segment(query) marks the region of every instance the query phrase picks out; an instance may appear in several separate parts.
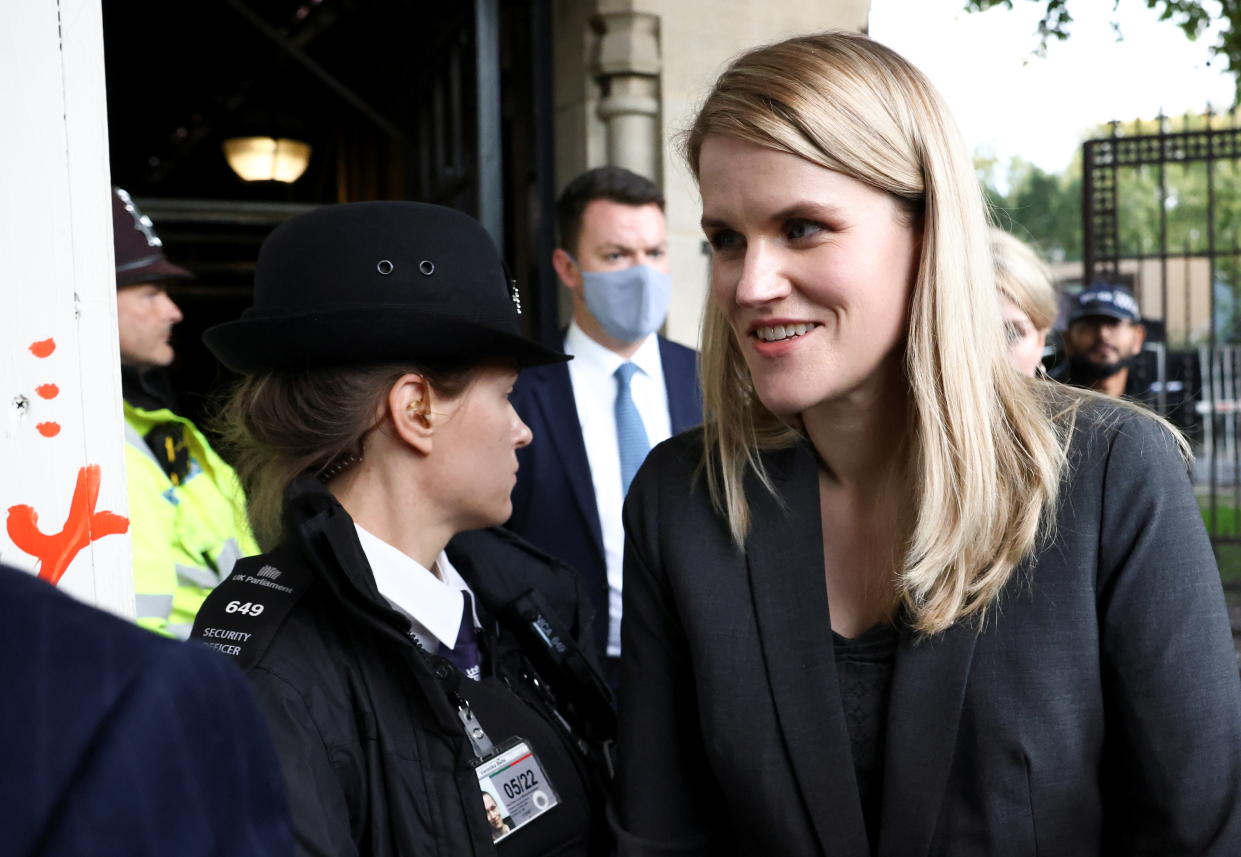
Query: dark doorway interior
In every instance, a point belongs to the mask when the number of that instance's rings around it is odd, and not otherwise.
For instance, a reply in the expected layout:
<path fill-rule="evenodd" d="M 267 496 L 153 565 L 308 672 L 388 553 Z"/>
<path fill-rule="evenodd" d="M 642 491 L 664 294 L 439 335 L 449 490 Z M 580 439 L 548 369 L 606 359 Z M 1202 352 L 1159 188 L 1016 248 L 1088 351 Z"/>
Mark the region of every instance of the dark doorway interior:
<path fill-rule="evenodd" d="M 172 371 L 187 415 L 201 420 L 209 410 L 208 397 L 226 378 L 199 342 L 203 328 L 236 316 L 249 304 L 255 256 L 263 237 L 282 221 L 316 204 L 378 199 L 415 199 L 451 205 L 479 217 L 503 242 L 503 250 L 521 287 L 528 333 L 548 337 L 556 327 L 554 282 L 546 265 L 551 246 L 552 164 L 549 0 L 435 2 L 387 0 L 103 0 L 112 180 L 130 191 L 155 222 L 170 257 L 195 272 L 197 279 L 173 293 L 187 317 L 176 331 L 178 360 Z M 306 173 L 294 184 L 244 182 L 228 167 L 221 147 L 226 138 L 252 134 L 290 137 L 308 142 L 313 150 Z"/>

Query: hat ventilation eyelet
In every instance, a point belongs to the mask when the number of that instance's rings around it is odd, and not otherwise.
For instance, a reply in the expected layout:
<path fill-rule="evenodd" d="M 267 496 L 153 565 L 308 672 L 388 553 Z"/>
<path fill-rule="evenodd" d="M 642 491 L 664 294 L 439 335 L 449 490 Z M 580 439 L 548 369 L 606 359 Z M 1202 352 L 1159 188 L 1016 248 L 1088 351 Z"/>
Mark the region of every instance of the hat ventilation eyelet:
<path fill-rule="evenodd" d="M 428 276 L 432 275 L 435 271 L 435 267 L 434 263 L 428 260 L 422 260 L 419 265 L 419 269 L 422 274 Z"/>
<path fill-rule="evenodd" d="M 392 273 L 394 269 L 393 263 L 389 260 L 384 259 L 379 261 L 376 267 L 378 272 L 382 275 L 388 275 Z"/>

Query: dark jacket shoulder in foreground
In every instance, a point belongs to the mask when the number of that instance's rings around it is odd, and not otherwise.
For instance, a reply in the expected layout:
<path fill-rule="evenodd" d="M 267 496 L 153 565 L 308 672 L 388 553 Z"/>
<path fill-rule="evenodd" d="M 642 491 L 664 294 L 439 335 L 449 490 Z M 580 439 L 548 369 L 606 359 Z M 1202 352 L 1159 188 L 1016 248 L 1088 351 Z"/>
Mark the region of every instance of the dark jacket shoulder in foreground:
<path fill-rule="evenodd" d="M 815 460 L 807 444 L 763 455 L 783 504 L 749 480 L 753 525 L 744 554 L 733 546 L 699 476 L 701 433 L 674 438 L 654 451 L 634 482 L 626 507 L 627 543 L 618 819 L 625 855 L 710 855 L 771 853 L 844 857 L 984 857 L 1241 854 L 1241 688 L 1218 573 L 1185 470 L 1170 435 L 1151 418 L 1113 405 L 1088 402 L 1079 414 L 1053 540 L 1020 566 L 983 632 L 964 625 L 923 641 L 901 629 L 887 726 L 880 841 L 867 843 L 836 672 L 824 583 Z"/>
<path fill-rule="evenodd" d="M 292 853 L 292 837 L 278 767 L 265 724 L 241 675 L 226 659 L 196 644 L 173 642 L 80 603 L 30 575 L 0 567 L 0 759 L 0 852 L 9 855 L 125 855 L 159 857 L 276 857 Z"/>

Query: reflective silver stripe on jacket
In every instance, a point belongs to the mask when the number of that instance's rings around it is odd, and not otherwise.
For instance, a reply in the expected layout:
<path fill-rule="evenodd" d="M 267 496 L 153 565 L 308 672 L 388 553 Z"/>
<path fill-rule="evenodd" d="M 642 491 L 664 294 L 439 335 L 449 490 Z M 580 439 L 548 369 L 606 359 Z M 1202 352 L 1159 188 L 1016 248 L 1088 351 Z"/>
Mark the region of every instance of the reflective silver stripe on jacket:
<path fill-rule="evenodd" d="M 136 617 L 140 619 L 155 618 L 166 620 L 171 614 L 173 603 L 173 595 L 137 594 L 135 598 Z"/>
<path fill-rule="evenodd" d="M 188 566 L 180 564 L 175 565 L 178 581 L 183 585 L 187 584 L 207 589 L 212 589 L 218 584 L 220 579 L 214 571 L 208 568 Z"/>
<path fill-rule="evenodd" d="M 162 471 L 164 465 L 162 465 L 142 436 L 127 420 L 125 426 L 126 441 L 132 446 L 138 449 L 159 466 Z"/>
<path fill-rule="evenodd" d="M 244 556 L 236 539 L 230 537 L 222 546 L 217 556 L 216 565 L 218 572 L 218 580 L 222 581 L 227 578 L 236 562 Z"/>
<path fill-rule="evenodd" d="M 188 640 L 193 627 L 192 624 L 174 624 L 170 623 L 165 628 L 166 632 L 177 639 L 184 640 Z"/>

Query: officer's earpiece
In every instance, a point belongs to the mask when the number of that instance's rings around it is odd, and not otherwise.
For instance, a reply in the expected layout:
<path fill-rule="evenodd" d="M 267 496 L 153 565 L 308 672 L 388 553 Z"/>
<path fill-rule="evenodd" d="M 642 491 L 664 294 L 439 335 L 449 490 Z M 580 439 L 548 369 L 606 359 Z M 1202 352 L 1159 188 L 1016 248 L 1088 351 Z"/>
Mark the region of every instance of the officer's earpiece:
<path fill-rule="evenodd" d="M 431 416 L 428 405 L 425 399 L 418 399 L 408 404 L 406 411 L 407 417 L 412 420 L 418 422 L 425 427 L 430 427 L 431 421 Z"/>

